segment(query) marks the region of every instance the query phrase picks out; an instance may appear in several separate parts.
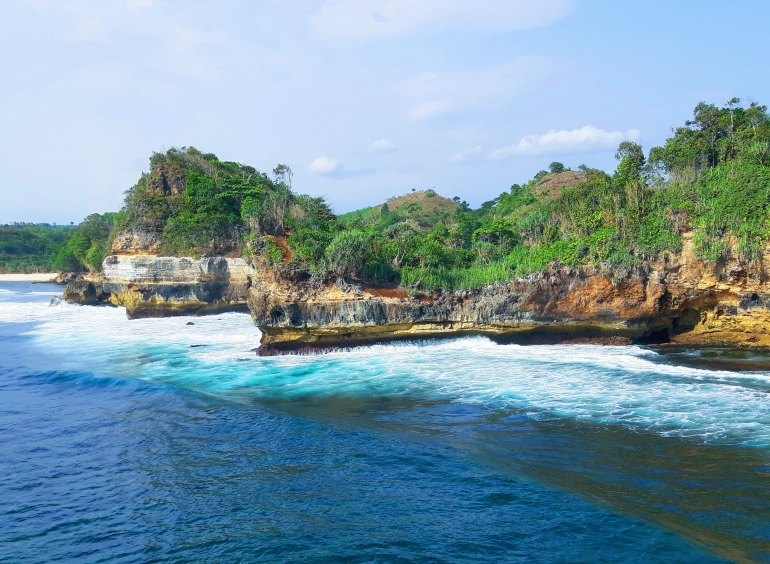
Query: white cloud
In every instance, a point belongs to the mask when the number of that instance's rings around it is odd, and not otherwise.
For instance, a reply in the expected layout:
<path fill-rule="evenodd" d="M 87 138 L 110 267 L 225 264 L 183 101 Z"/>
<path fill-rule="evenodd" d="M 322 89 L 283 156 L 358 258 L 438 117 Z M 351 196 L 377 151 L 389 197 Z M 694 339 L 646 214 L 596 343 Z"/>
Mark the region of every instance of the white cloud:
<path fill-rule="evenodd" d="M 310 16 L 310 23 L 317 36 L 333 43 L 364 43 L 417 31 L 438 31 L 457 28 L 487 31 L 512 31 L 547 25 L 561 19 L 567 15 L 572 0 L 477 0 L 473 3 L 462 0 L 332 0 L 326 2 L 317 13 Z"/>
<path fill-rule="evenodd" d="M 134 10 L 138 10 L 142 8 L 151 7 L 153 6 L 153 0 L 127 0 L 128 7 Z"/>
<path fill-rule="evenodd" d="M 393 143 L 386 139 L 381 139 L 374 142 L 370 145 L 369 150 L 375 152 L 388 152 L 394 150 L 395 147 Z"/>
<path fill-rule="evenodd" d="M 528 89 L 533 88 L 561 70 L 561 66 L 549 58 L 530 56 L 526 56 L 508 63 L 484 69 L 451 73 L 421 73 L 403 83 L 400 88 L 406 96 L 422 102 L 413 108 L 408 115 L 409 119 L 417 120 L 443 113 L 482 106 L 487 108 L 513 98 Z"/>
<path fill-rule="evenodd" d="M 338 160 L 325 156 L 321 156 L 310 163 L 309 169 L 312 173 L 321 175 L 325 174 L 329 174 L 335 171 L 339 168 L 339 164 Z"/>
<path fill-rule="evenodd" d="M 451 100 L 435 100 L 435 101 L 424 103 L 417 106 L 409 112 L 408 117 L 413 120 L 421 120 L 447 111 L 451 109 L 453 104 Z"/>
<path fill-rule="evenodd" d="M 481 146 L 476 146 L 474 148 L 459 152 L 452 156 L 450 159 L 451 162 L 462 162 L 467 160 L 471 156 L 482 152 Z"/>
<path fill-rule="evenodd" d="M 541 135 L 531 135 L 523 137 L 517 144 L 495 150 L 487 157 L 492 160 L 501 160 L 513 155 L 535 155 L 568 153 L 606 149 L 613 149 L 623 140 L 639 140 L 640 134 L 639 130 L 630 130 L 625 132 L 617 131 L 609 132 L 587 125 L 579 129 L 557 131 L 553 130 Z"/>

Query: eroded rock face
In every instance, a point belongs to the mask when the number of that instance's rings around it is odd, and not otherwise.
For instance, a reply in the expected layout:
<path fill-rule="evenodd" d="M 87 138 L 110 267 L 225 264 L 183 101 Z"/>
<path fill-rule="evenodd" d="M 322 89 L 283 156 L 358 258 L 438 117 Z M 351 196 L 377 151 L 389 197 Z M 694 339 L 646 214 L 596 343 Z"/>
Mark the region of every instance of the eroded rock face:
<path fill-rule="evenodd" d="M 130 318 L 178 315 L 190 315 L 228 311 L 247 311 L 246 300 L 250 283 L 249 276 L 253 269 L 243 258 L 203 257 L 196 259 L 181 257 L 161 257 L 154 255 L 111 255 L 104 260 L 102 276 L 98 282 L 100 290 L 108 298 L 100 300 L 125 307 Z M 81 289 L 82 283 L 77 281 L 67 286 L 63 299 L 77 303 L 96 303 L 87 288 Z"/>
<path fill-rule="evenodd" d="M 131 230 L 120 231 L 115 235 L 111 249 L 112 255 L 148 255 L 157 254 L 160 250 L 160 242 L 156 233 L 147 231 Z"/>
<path fill-rule="evenodd" d="M 186 186 L 187 177 L 184 171 L 177 170 L 174 166 L 168 163 L 160 163 L 153 166 L 149 176 L 149 183 L 150 191 L 156 195 L 171 196 L 179 196 L 183 194 Z"/>
<path fill-rule="evenodd" d="M 112 303 L 125 306 L 129 317 L 143 317 L 194 314 L 213 312 L 245 310 L 251 268 L 243 258 L 203 257 L 196 259 L 181 257 L 160 257 L 153 255 L 141 255 L 127 256 L 113 255 L 105 259 L 103 266 L 104 290 L 110 293 Z"/>
<path fill-rule="evenodd" d="M 412 298 L 399 288 L 341 288 L 319 282 L 285 266 L 258 268 L 253 275 L 248 300 L 253 319 L 263 333 L 260 354 L 345 346 L 390 339 L 482 333 L 501 341 L 540 342 L 603 342 L 615 344 L 637 342 L 670 342 L 693 345 L 732 344 L 770 347 L 770 337 L 765 330 L 770 319 L 770 288 L 761 265 L 732 261 L 722 264 L 707 264 L 694 257 L 691 237 L 685 236 L 683 251 L 630 272 L 606 272 L 588 267 L 577 270 L 564 268 L 472 292 L 440 292 Z"/>
<path fill-rule="evenodd" d="M 68 282 L 62 297 L 65 301 L 87 305 L 93 305 L 103 303 L 108 301 L 110 297 L 104 290 L 101 278 L 97 276 L 84 275 L 86 276 L 80 276 Z"/>

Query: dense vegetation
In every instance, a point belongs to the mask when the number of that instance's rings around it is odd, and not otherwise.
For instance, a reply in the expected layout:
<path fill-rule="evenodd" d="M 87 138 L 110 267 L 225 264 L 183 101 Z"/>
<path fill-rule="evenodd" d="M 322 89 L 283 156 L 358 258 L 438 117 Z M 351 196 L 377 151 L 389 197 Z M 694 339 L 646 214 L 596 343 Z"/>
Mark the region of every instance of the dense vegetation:
<path fill-rule="evenodd" d="M 250 229 L 259 232 L 283 231 L 283 218 L 271 215 L 270 210 L 280 213 L 290 195 L 290 172 L 287 167 L 276 167 L 276 182 L 253 168 L 236 163 L 219 161 L 215 155 L 200 152 L 193 148 L 182 148 L 154 154 L 151 160 L 151 172 L 142 176 L 137 184 L 127 192 L 125 207 L 118 216 L 116 226 L 120 229 L 154 233 L 161 244 L 161 252 L 166 254 L 193 255 L 228 252 L 241 245 Z M 262 221 L 255 223 L 251 220 L 257 217 Z"/>
<path fill-rule="evenodd" d="M 163 254 L 199 256 L 203 254 L 261 256 L 270 264 L 281 263 L 311 272 L 316 278 L 346 284 L 354 280 L 398 283 L 416 290 L 478 288 L 558 266 L 576 267 L 588 264 L 616 272 L 643 265 L 682 248 L 682 233 L 692 233 L 698 256 L 713 263 L 733 253 L 740 261 L 758 260 L 769 233 L 768 216 L 770 201 L 770 121 L 766 107 L 754 103 L 744 106 L 735 98 L 722 107 L 701 103 L 694 109 L 693 118 L 677 129 L 662 147 L 654 147 L 646 155 L 640 145 L 626 140 L 616 152 L 618 166 L 612 174 L 581 165 L 575 172 L 556 162 L 523 185 L 516 185 L 474 211 L 458 197 L 447 199 L 431 190 L 416 192 L 337 217 L 323 199 L 297 194 L 292 187 L 292 172 L 281 164 L 270 175 L 189 147 L 153 154 L 151 168 L 127 194 L 124 208 L 117 214 L 94 215 L 72 230 L 19 226 L 5 227 L 0 267 L 7 269 L 39 268 L 97 269 L 110 245 L 113 231 L 149 235 Z M 7 258 L 26 254 L 46 257 L 36 263 Z"/>
<path fill-rule="evenodd" d="M 0 272 L 21 273 L 63 271 L 79 272 L 99 270 L 103 259 L 109 248 L 109 241 L 113 227 L 114 213 L 108 213 L 103 215 L 92 214 L 76 227 L 42 224 L 13 224 L 0 226 Z"/>
<path fill-rule="evenodd" d="M 53 264 L 56 254 L 69 237 L 71 229 L 69 226 L 54 226 L 46 224 L 12 224 L 0 226 L 0 272 L 48 272 L 54 270 Z"/>
<path fill-rule="evenodd" d="M 721 108 L 701 102 L 695 109 L 693 119 L 676 129 L 663 147 L 653 147 L 646 157 L 641 146 L 628 140 L 619 145 L 616 155 L 619 164 L 612 175 L 583 165 L 572 172 L 556 161 L 525 185 L 517 185 L 473 211 L 457 198 L 447 200 L 430 191 L 417 193 L 341 216 L 337 222 L 328 219 L 307 229 L 302 218 L 288 210 L 288 242 L 294 251 L 290 262 L 320 275 L 394 282 L 417 289 L 468 289 L 525 276 L 557 264 L 572 267 L 588 264 L 616 271 L 639 266 L 681 248 L 683 232 L 693 231 L 697 256 L 713 263 L 733 253 L 742 261 L 758 260 L 769 232 L 768 209 L 770 202 L 770 119 L 764 106 L 753 103 L 744 108 L 736 99 Z"/>

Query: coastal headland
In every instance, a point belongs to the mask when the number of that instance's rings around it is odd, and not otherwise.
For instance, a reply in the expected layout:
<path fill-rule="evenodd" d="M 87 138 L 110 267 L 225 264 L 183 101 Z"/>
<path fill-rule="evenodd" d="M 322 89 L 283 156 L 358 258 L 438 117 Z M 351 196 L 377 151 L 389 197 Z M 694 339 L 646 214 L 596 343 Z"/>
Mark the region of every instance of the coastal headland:
<path fill-rule="evenodd" d="M 336 215 L 324 199 L 294 192 L 290 167 L 279 165 L 269 174 L 186 147 L 152 155 L 150 169 L 127 193 L 124 208 L 116 214 L 92 217 L 78 227 L 70 259 L 91 271 L 69 282 L 63 299 L 82 304 L 108 303 L 125 307 L 129 318 L 248 311 L 263 334 L 258 353 L 267 355 L 344 347 L 390 340 L 482 334 L 501 342 L 712 345 L 770 348 L 770 281 L 766 267 L 770 254 L 770 118 L 766 107 L 753 103 L 742 107 L 698 104 L 691 119 L 660 147 L 653 147 L 646 156 L 638 143 L 621 141 L 617 153 L 618 167 L 612 174 L 583 165 L 572 171 L 556 161 L 522 185 L 517 184 L 474 210 L 458 197 L 444 198 L 433 190 L 414 191 L 372 207 Z"/>

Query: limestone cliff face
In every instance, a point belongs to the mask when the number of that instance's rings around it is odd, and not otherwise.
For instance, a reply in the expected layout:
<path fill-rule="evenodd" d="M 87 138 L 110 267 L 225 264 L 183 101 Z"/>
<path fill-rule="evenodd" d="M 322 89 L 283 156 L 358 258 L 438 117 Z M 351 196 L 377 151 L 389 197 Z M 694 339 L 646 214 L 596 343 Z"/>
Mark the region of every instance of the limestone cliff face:
<path fill-rule="evenodd" d="M 482 333 L 502 341 L 545 342 L 670 342 L 695 345 L 724 344 L 770 347 L 770 337 L 766 329 L 770 320 L 770 284 L 761 265 L 767 261 L 747 265 L 735 260 L 707 264 L 694 257 L 692 239 L 685 234 L 683 251 L 627 273 L 607 272 L 587 267 L 577 270 L 563 268 L 477 291 L 440 292 L 412 298 L 399 288 L 352 287 L 344 289 L 317 281 L 284 265 L 254 270 L 248 297 L 250 312 L 263 334 L 261 354 L 350 345 L 397 338 Z"/>
<path fill-rule="evenodd" d="M 110 303 L 125 307 L 129 318 L 214 313 L 225 311 L 247 311 L 246 299 L 253 269 L 244 258 L 204 257 L 197 258 L 158 256 L 159 246 L 157 237 L 153 232 L 123 231 L 115 236 L 110 256 L 105 258 L 100 274 L 84 276 L 69 283 L 62 297 L 67 301 L 84 304 Z M 170 188 L 165 175 L 157 179 L 158 189 L 174 192 L 184 188 L 172 182 Z"/>
<path fill-rule="evenodd" d="M 109 295 L 113 304 L 125 306 L 129 317 L 142 317 L 195 314 L 211 312 L 246 310 L 246 299 L 250 283 L 249 276 L 253 269 L 243 258 L 203 257 L 195 259 L 183 257 L 162 257 L 154 255 L 133 255 L 129 256 L 111 255 L 104 260 L 102 290 Z"/>

